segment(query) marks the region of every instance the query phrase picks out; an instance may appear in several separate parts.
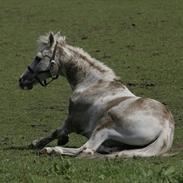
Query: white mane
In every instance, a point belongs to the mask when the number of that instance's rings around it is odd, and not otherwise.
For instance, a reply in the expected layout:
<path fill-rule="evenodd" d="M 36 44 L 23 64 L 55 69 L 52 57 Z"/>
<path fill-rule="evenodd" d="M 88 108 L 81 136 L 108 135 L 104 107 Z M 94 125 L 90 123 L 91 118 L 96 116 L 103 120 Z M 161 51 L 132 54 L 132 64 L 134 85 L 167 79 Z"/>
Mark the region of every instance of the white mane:
<path fill-rule="evenodd" d="M 71 54 L 77 58 L 76 60 L 78 61 L 78 65 L 80 65 L 80 67 L 88 68 L 89 69 L 88 67 L 92 67 L 91 66 L 95 69 L 99 71 L 106 72 L 110 72 L 115 75 L 113 71 L 103 63 L 99 61 L 94 58 L 93 58 L 86 52 L 81 48 L 75 47 L 68 45 L 65 47 L 68 48 L 71 52 Z"/>

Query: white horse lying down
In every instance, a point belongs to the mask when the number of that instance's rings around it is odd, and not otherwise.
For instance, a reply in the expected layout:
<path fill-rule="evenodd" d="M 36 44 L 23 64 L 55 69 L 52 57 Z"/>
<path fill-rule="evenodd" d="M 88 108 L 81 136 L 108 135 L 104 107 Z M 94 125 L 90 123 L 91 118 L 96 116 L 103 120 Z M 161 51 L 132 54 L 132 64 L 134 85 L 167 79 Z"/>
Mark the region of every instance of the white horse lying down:
<path fill-rule="evenodd" d="M 129 157 L 138 156 L 145 157 L 161 155 L 166 152 L 171 148 L 174 134 L 174 121 L 172 115 L 162 103 L 152 99 L 139 97 L 130 92 L 127 87 L 123 85 L 111 69 L 92 57 L 81 49 L 67 44 L 64 37 L 58 34 L 49 33 L 48 35 L 39 37 L 39 50 L 36 57 L 32 63 L 21 76 L 19 80 L 19 84 L 22 89 L 32 89 L 35 83 L 39 83 L 44 87 L 60 75 L 66 77 L 71 87 L 73 92 L 69 102 L 69 113 L 63 125 L 46 137 L 39 140 L 35 140 L 31 143 L 32 148 L 36 148 L 41 149 L 39 153 L 52 154 L 56 154 L 74 156 L 86 155 L 91 156 L 99 153 L 103 156 L 112 158 L 125 156 Z M 72 148 L 60 147 L 68 142 L 68 136 L 71 132 L 75 132 L 88 138 L 87 142 L 79 148 Z M 58 146 L 52 147 L 44 147 L 54 139 L 58 139 Z M 52 78 L 51 81 L 47 82 L 48 77 Z"/>

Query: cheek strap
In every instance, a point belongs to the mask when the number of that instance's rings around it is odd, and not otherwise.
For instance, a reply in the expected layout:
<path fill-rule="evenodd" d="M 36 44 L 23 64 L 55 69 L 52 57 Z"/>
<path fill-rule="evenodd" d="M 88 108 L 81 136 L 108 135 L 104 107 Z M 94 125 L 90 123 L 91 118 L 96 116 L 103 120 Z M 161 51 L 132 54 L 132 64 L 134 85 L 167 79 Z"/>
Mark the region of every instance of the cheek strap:
<path fill-rule="evenodd" d="M 53 60 L 51 60 L 50 65 L 50 73 L 52 78 L 58 78 L 59 74 L 59 65 L 57 61 Z"/>

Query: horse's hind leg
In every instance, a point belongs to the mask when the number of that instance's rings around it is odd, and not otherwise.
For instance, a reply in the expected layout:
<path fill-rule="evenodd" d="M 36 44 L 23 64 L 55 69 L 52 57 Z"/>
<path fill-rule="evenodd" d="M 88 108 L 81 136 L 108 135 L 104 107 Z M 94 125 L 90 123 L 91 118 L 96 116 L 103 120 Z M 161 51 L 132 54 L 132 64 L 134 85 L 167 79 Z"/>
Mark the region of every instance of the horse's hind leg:
<path fill-rule="evenodd" d="M 82 153 L 83 148 L 82 146 L 79 148 L 68 148 L 57 146 L 53 147 L 46 147 L 39 151 L 41 152 L 38 153 L 43 154 L 47 154 L 51 155 L 50 154 L 62 155 L 73 156 L 77 156 L 81 151 Z"/>
<path fill-rule="evenodd" d="M 171 148 L 173 140 L 174 130 L 174 125 L 172 119 L 169 120 L 171 121 L 166 121 L 165 120 L 164 125 L 157 138 L 152 142 L 145 147 L 136 149 L 120 151 L 121 152 L 117 152 L 107 155 L 105 156 L 109 158 L 122 157 L 135 157 L 133 156 L 146 157 L 157 156 L 161 155 L 165 153 Z"/>

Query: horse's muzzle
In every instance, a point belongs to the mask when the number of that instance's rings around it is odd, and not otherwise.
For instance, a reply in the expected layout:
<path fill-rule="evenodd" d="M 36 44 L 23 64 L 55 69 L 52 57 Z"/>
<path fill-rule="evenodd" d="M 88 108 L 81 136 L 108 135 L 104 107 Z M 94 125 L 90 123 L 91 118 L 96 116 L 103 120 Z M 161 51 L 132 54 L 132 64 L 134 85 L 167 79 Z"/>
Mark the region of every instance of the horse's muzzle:
<path fill-rule="evenodd" d="M 32 82 L 24 81 L 21 77 L 19 80 L 19 86 L 20 88 L 25 90 L 29 90 L 33 88 L 33 83 Z"/>

